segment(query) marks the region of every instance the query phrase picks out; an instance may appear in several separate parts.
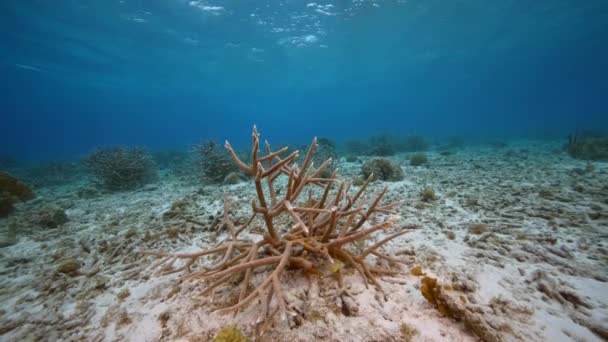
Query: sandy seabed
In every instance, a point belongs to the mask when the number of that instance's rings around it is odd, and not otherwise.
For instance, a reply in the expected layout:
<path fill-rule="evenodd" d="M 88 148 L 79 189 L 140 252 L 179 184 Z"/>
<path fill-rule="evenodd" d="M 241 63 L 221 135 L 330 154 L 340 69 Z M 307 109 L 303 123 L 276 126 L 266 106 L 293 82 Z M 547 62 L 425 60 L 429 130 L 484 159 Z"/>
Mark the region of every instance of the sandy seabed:
<path fill-rule="evenodd" d="M 372 182 L 369 191 L 376 194 L 388 185 L 387 201 L 400 200 L 400 225 L 415 225 L 419 227 L 389 243 L 382 250 L 403 260 L 398 275 L 381 278 L 386 294 L 365 285 L 356 272 L 346 277 L 353 297 L 332 297 L 332 282 L 286 271 L 282 278 L 287 297 L 298 317 L 256 324 L 256 305 L 236 316 L 212 312 L 230 300 L 230 290 L 220 287 L 212 297 L 199 295 L 205 284 L 199 281 L 178 283 L 179 273 L 161 273 L 154 258 L 141 255 L 138 251 L 190 252 L 214 246 L 226 236 L 222 221 L 224 194 L 232 201 L 231 215 L 237 222 L 248 217 L 255 190 L 248 181 L 236 185 L 202 186 L 162 171 L 159 181 L 136 191 L 111 194 L 87 194 L 87 182 L 37 189 L 38 199 L 21 205 L 15 214 L 0 221 L 0 341 L 212 341 L 219 328 L 235 325 L 253 341 L 600 341 L 608 339 L 608 163 L 576 161 L 560 151 L 558 142 L 519 141 L 504 149 L 470 147 L 448 155 L 428 151 L 429 164 L 421 167 L 410 166 L 407 154 L 390 157 L 401 165 L 406 178 L 397 182 Z M 36 224 L 31 213 L 43 207 L 64 208 L 69 221 L 57 228 L 42 228 Z M 443 285 L 442 298 L 449 310 L 440 310 L 424 298 L 419 288 L 423 276 L 435 278 Z M 339 161 L 340 179 L 349 180 L 360 176 L 361 162 Z M 419 193 L 426 188 L 434 189 L 436 200 L 422 201 Z M 424 276 L 410 271 L 419 265 Z M 257 240 L 257 234 L 244 235 Z"/>

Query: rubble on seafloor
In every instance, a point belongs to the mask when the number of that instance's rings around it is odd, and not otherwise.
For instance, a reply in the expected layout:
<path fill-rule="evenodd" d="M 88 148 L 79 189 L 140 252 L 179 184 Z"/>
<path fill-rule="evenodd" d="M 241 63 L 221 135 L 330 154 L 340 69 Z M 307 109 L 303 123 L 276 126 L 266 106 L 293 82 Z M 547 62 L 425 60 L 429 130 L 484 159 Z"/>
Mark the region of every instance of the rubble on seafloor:
<path fill-rule="evenodd" d="M 138 250 L 158 250 L 187 253 L 217 244 L 226 233 L 222 219 L 224 194 L 233 202 L 231 217 L 237 224 L 247 218 L 255 188 L 248 182 L 202 186 L 162 173 L 156 182 L 131 192 L 105 193 L 82 196 L 82 183 L 36 189 L 37 199 L 18 204 L 17 211 L 0 221 L 0 340 L 46 340 L 137 341 L 160 340 L 208 341 L 220 336 L 239 336 L 245 340 L 276 341 L 472 341 L 477 340 L 492 341 L 600 341 L 608 338 L 608 163 L 594 162 L 594 168 L 584 172 L 586 163 L 553 153 L 554 144 L 545 142 L 526 147 L 525 159 L 522 154 L 508 155 L 489 148 L 469 148 L 445 155 L 428 150 L 426 167 L 412 166 L 406 154 L 388 157 L 402 168 L 404 180 L 370 183 L 370 192 L 377 193 L 388 185 L 387 201 L 400 200 L 400 224 L 421 227 L 390 242 L 383 250 L 403 261 L 401 274 L 380 278 L 387 296 L 364 284 L 356 274 L 347 274 L 350 296 L 335 297 L 334 283 L 328 280 L 308 281 L 306 277 L 283 277 L 289 289 L 285 294 L 302 319 L 257 324 L 253 310 L 245 310 L 236 317 L 212 312 L 234 299 L 219 288 L 213 296 L 200 296 L 203 283 L 175 281 L 181 274 L 153 270 L 155 260 L 139 255 Z M 339 161 L 340 179 L 349 180 L 361 178 L 361 163 Z M 432 188 L 434 198 L 420 196 Z"/>

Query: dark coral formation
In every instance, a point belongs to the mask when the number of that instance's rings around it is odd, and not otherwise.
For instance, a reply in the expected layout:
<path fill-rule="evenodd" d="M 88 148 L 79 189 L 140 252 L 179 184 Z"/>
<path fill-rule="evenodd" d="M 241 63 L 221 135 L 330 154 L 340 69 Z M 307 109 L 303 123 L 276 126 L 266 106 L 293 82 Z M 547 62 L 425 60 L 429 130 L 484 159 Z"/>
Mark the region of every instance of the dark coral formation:
<path fill-rule="evenodd" d="M 608 161 L 608 136 L 589 136 L 587 137 L 572 137 L 566 147 L 567 153 L 573 158 L 585 160 Z"/>
<path fill-rule="evenodd" d="M 373 180 L 393 181 L 397 181 L 402 180 L 404 176 L 403 172 L 398 164 L 394 162 L 384 158 L 372 158 L 363 164 L 362 168 L 362 172 L 365 178 L 369 177 L 373 173 Z"/>
<path fill-rule="evenodd" d="M 110 191 L 122 191 L 135 189 L 153 180 L 156 176 L 156 172 L 155 165 L 152 159 L 143 148 L 135 147 L 131 148 L 125 147 L 116 147 L 96 150 L 86 157 L 83 162 L 89 172 L 95 176 L 97 182 L 104 188 Z"/>
<path fill-rule="evenodd" d="M 202 177 L 204 181 L 215 183 L 222 183 L 227 175 L 233 172 L 239 172 L 239 169 L 234 164 L 230 157 L 226 155 L 216 142 L 210 140 L 206 142 L 198 145 L 193 148 L 198 158 L 198 163 L 202 172 Z"/>
<path fill-rule="evenodd" d="M 5 217 L 14 210 L 14 204 L 19 201 L 25 201 L 35 198 L 34 193 L 30 187 L 15 177 L 7 173 L 0 172 L 0 217 Z"/>

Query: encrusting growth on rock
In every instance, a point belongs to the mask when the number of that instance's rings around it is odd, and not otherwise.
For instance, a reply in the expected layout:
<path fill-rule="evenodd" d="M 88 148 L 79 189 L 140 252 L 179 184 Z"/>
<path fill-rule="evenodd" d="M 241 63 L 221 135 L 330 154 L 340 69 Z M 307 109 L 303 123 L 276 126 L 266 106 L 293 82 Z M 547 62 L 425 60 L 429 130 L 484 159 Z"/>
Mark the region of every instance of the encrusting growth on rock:
<path fill-rule="evenodd" d="M 321 274 L 333 269 L 326 276 L 334 278 L 338 287 L 337 296 L 350 296 L 344 282 L 345 268 L 353 269 L 363 278 L 366 287 L 370 283 L 383 292 L 378 276 L 396 274 L 397 270 L 368 263 L 367 257 L 371 255 L 394 263 L 400 260 L 380 252 L 379 248 L 394 239 L 410 231 L 411 227 L 404 227 L 366 248 L 360 249 L 350 248 L 351 244 L 364 240 L 380 230 L 386 231 L 396 227 L 397 217 L 391 217 L 374 225 L 365 224 L 376 213 L 391 215 L 398 213 L 394 210 L 398 202 L 381 205 L 381 201 L 387 192 L 387 188 L 370 201 L 364 194 L 373 177 L 371 174 L 355 194 L 351 194 L 351 185 L 337 179 L 337 170 L 327 177 L 322 177 L 324 170 L 332 163 L 330 158 L 315 169 L 312 160 L 318 142 L 314 139 L 301 165 L 294 164 L 299 151 L 280 157 L 288 151 L 287 147 L 272 152 L 269 143 L 265 143 L 266 155 L 259 156 L 259 135 L 254 125 L 252 137 L 251 165 L 247 165 L 237 155 L 227 141 L 225 147 L 241 170 L 252 176 L 257 196 L 251 203 L 253 213 L 243 226 L 237 226 L 229 218 L 229 199 L 224 200 L 224 219 L 228 232 L 224 241 L 210 249 L 188 254 L 174 253 L 142 252 L 163 259 L 155 266 L 172 265 L 180 259 L 185 262 L 172 271 L 184 271 L 180 281 L 203 279 L 208 283 L 202 294 L 209 294 L 216 288 L 223 285 L 237 287 L 238 299 L 235 304 L 217 310 L 236 314 L 253 305 L 259 305 L 258 322 L 264 322 L 278 312 L 283 320 L 289 315 L 295 315 L 284 293 L 281 277 L 292 270 L 303 270 L 305 274 Z M 240 240 L 239 235 L 251 225 L 256 216 L 262 217 L 264 224 L 262 237 L 256 241 Z M 275 181 L 282 175 L 286 177 L 286 188 L 277 193 Z M 206 256 L 216 256 L 214 264 L 203 264 L 202 259 Z M 255 275 L 265 270 L 261 282 L 255 282 Z"/>

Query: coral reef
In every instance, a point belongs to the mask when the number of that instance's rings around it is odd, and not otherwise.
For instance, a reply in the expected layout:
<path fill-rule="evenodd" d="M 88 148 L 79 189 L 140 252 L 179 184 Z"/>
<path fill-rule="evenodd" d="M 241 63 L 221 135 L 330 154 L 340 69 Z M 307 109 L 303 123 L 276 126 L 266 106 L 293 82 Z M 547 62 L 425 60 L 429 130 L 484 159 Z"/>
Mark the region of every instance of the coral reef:
<path fill-rule="evenodd" d="M 245 164 L 227 141 L 225 146 L 234 161 L 243 172 L 252 176 L 258 199 L 251 202 L 253 213 L 241 226 L 235 225 L 229 216 L 230 206 L 227 196 L 224 200 L 224 223 L 228 234 L 224 241 L 210 249 L 192 253 L 167 253 L 147 251 L 141 253 L 163 259 L 154 266 L 163 269 L 171 268 L 171 272 L 184 271 L 181 281 L 202 279 L 207 281 L 207 287 L 202 292 L 203 296 L 212 293 L 216 288 L 225 285 L 229 291 L 235 289 L 235 300 L 217 311 L 237 313 L 253 305 L 258 305 L 259 322 L 267 321 L 278 313 L 282 321 L 301 315 L 292 309 L 289 298 L 285 296 L 281 278 L 287 274 L 291 276 L 299 274 L 315 274 L 333 278 L 337 286 L 337 298 L 350 295 L 344 280 L 346 270 L 354 270 L 363 278 L 366 288 L 370 282 L 380 291 L 384 291 L 377 277 L 396 273 L 396 269 L 369 264 L 368 255 L 391 262 L 398 260 L 379 251 L 380 247 L 411 230 L 407 227 L 402 227 L 392 234 L 368 247 L 361 243 L 379 230 L 386 231 L 396 226 L 397 217 L 376 218 L 372 224 L 367 221 L 375 214 L 393 215 L 398 202 L 380 205 L 387 192 L 387 187 L 370 202 L 363 195 L 372 179 L 372 174 L 354 195 L 350 193 L 351 185 L 338 181 L 335 170 L 328 178 L 319 177 L 331 163 L 331 158 L 315 168 L 312 161 L 319 143 L 314 139 L 303 161 L 299 166 L 294 162 L 298 155 L 298 150 L 282 158 L 287 151 L 287 146 L 275 151 L 265 142 L 266 155 L 260 156 L 259 135 L 254 125 L 252 136 L 251 164 Z M 256 217 L 261 217 L 264 231 L 258 241 L 239 240 L 239 235 L 250 227 Z M 280 177 L 286 177 L 286 187 L 279 196 L 275 182 Z M 205 256 L 218 256 L 218 260 L 213 265 L 200 265 Z M 256 283 L 256 274 L 265 270 L 264 279 Z M 176 268 L 172 268 L 178 259 L 182 261 Z M 357 243 L 361 248 L 348 248 Z"/>
<path fill-rule="evenodd" d="M 118 191 L 131 190 L 139 187 L 153 180 L 156 176 L 156 172 L 154 163 L 151 157 L 147 154 L 143 148 L 135 147 L 131 148 L 125 147 L 117 147 L 113 148 L 99 149 L 86 156 L 83 162 L 89 172 L 95 177 L 97 182 L 105 189 L 112 191 Z"/>
<path fill-rule="evenodd" d="M 582 137 L 572 136 L 566 147 L 567 153 L 573 158 L 586 160 L 607 161 L 608 159 L 608 136 L 590 136 Z"/>
<path fill-rule="evenodd" d="M 18 201 L 26 201 L 34 198 L 34 193 L 30 187 L 15 177 L 7 173 L 0 172 L 0 217 L 4 217 L 14 210 L 14 204 Z"/>
<path fill-rule="evenodd" d="M 222 183 L 227 175 L 233 172 L 238 172 L 239 170 L 228 156 L 221 150 L 216 142 L 211 140 L 193 147 L 195 153 L 198 157 L 198 163 L 203 174 L 202 175 L 203 180 L 213 183 Z"/>
<path fill-rule="evenodd" d="M 390 160 L 383 158 L 372 158 L 365 162 L 362 167 L 362 172 L 365 178 L 367 178 L 373 175 L 372 180 L 394 181 L 402 180 L 404 176 L 403 172 L 398 164 Z"/>

